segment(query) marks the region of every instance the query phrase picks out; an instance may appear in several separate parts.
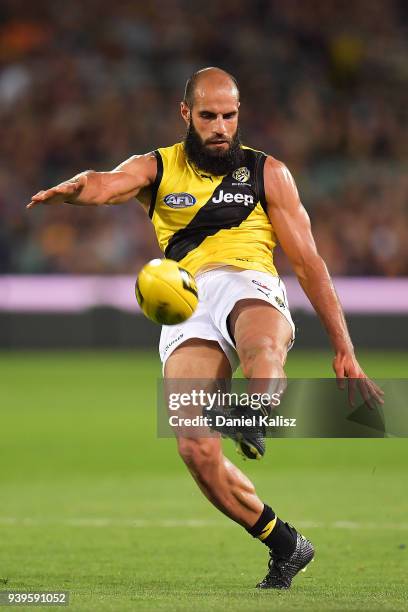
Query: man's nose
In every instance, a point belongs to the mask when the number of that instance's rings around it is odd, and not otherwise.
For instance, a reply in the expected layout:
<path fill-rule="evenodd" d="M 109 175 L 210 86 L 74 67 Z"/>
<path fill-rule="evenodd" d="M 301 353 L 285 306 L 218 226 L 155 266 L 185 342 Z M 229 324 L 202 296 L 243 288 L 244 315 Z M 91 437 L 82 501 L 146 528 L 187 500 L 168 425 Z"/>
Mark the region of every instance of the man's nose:
<path fill-rule="evenodd" d="M 225 124 L 224 119 L 222 115 L 218 115 L 215 122 L 214 128 L 218 135 L 219 134 L 225 134 Z"/>

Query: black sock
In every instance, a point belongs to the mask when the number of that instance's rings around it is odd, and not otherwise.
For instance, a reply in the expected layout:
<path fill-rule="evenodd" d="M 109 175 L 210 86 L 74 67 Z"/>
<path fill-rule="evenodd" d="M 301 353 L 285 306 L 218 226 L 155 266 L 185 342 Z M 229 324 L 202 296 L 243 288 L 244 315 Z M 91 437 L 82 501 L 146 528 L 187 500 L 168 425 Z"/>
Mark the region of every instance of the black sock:
<path fill-rule="evenodd" d="M 297 533 L 295 529 L 279 519 L 271 508 L 265 504 L 262 514 L 254 526 L 246 530 L 254 537 L 259 539 L 272 550 L 274 554 L 283 557 L 287 557 L 291 556 L 295 549 L 296 545 L 296 537 Z"/>

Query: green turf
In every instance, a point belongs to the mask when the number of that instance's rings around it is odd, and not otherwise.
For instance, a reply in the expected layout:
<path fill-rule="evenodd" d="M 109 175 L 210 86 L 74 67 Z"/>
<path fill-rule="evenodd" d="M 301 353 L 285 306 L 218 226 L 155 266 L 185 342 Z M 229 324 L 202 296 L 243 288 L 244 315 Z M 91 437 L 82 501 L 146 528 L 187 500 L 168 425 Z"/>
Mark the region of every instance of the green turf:
<path fill-rule="evenodd" d="M 259 463 L 241 462 L 227 440 L 224 448 L 255 482 L 260 496 L 313 540 L 317 549 L 316 560 L 289 592 L 258 592 L 252 587 L 266 572 L 266 549 L 218 512 L 202 497 L 176 454 L 174 440 L 156 438 L 155 383 L 161 365 L 151 353 L 0 353 L 1 432 L 0 455 L 0 589 L 71 590 L 71 610 L 184 610 L 320 610 L 407 610 L 408 534 L 408 496 L 407 489 L 408 441 L 401 439 L 343 440 L 269 440 L 266 459 Z M 331 357 L 327 353 L 292 351 L 286 369 L 291 377 L 331 376 Z M 370 374 L 379 378 L 407 376 L 407 353 L 361 353 L 361 362 Z M 7 587 L 1 585 L 1 579 L 8 579 Z"/>

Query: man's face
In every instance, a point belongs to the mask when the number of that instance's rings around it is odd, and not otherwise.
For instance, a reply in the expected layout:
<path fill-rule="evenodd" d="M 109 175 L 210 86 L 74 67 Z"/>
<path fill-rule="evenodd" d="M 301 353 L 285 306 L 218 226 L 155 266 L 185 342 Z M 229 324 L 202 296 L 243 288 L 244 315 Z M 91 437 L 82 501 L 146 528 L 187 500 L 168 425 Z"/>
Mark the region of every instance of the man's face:
<path fill-rule="evenodd" d="M 196 131 L 207 150 L 217 155 L 220 152 L 226 152 L 229 148 L 238 128 L 238 103 L 236 94 L 232 93 L 235 89 L 231 91 L 218 90 L 212 91 L 207 89 L 204 91 L 198 88 L 195 94 L 195 101 L 189 115 Z"/>
<path fill-rule="evenodd" d="M 191 109 L 182 101 L 181 106 L 181 113 L 188 127 L 185 142 L 187 157 L 200 168 L 213 174 L 225 174 L 234 168 L 239 161 L 241 154 L 238 132 L 238 110 L 239 106 L 238 93 L 234 86 L 230 86 L 223 88 L 197 87 L 195 92 L 194 103 Z"/>

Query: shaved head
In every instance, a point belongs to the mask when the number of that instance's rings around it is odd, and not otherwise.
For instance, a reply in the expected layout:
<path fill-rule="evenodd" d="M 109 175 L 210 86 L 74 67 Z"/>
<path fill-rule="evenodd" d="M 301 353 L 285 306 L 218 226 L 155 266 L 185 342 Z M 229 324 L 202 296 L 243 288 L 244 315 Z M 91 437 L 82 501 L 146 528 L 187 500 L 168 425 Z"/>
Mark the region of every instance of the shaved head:
<path fill-rule="evenodd" d="M 201 98 L 205 96 L 205 92 L 209 89 L 214 90 L 220 90 L 236 96 L 237 101 L 239 101 L 239 89 L 237 81 L 231 74 L 217 67 L 208 67 L 195 72 L 187 81 L 183 101 L 191 110 L 194 104 L 196 96 Z"/>
<path fill-rule="evenodd" d="M 184 142 L 184 150 L 189 161 L 202 170 L 208 173 L 219 176 L 224 175 L 241 165 L 242 153 L 238 130 L 239 102 L 239 91 L 236 79 L 225 71 L 215 67 L 210 67 L 198 71 L 191 76 L 186 85 L 184 99 L 180 105 L 181 114 L 187 126 L 187 130 Z"/>

